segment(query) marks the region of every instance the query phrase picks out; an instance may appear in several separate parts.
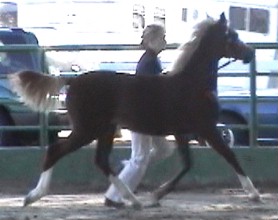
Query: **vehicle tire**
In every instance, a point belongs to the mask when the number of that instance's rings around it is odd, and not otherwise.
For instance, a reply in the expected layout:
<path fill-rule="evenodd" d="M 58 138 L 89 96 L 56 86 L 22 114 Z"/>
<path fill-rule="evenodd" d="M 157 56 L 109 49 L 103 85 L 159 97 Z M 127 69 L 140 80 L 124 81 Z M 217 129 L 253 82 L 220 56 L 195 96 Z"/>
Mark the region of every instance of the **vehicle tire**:
<path fill-rule="evenodd" d="M 16 132 L 8 131 L 0 131 L 0 146 L 18 146 L 20 145 L 18 136 Z M 10 126 L 11 125 L 15 125 L 15 124 L 12 118 L 9 113 L 4 107 L 0 107 L 0 126 L 4 126 L 6 125 Z"/>
<path fill-rule="evenodd" d="M 234 146 L 248 146 L 249 142 L 249 134 L 247 130 L 230 128 L 226 128 L 225 125 L 233 125 L 231 124 L 240 125 L 240 124 L 243 125 L 246 124 L 241 120 L 235 116 L 228 114 L 221 114 L 219 118 L 219 123 L 220 127 L 224 140 L 226 139 L 232 141 L 231 139 L 233 135 L 234 141 Z"/>
<path fill-rule="evenodd" d="M 217 125 L 221 133 L 222 137 L 227 145 L 231 148 L 233 148 L 235 145 L 235 141 L 234 134 L 232 130 L 232 129 L 226 127 L 226 125 L 221 123 L 218 123 Z"/>
<path fill-rule="evenodd" d="M 231 148 L 233 148 L 235 145 L 235 141 L 234 134 L 232 130 L 232 129 L 226 127 L 225 124 L 219 123 L 217 125 L 226 144 Z M 198 140 L 199 144 L 202 146 L 206 146 L 210 147 L 209 143 L 205 140 L 199 137 Z"/>

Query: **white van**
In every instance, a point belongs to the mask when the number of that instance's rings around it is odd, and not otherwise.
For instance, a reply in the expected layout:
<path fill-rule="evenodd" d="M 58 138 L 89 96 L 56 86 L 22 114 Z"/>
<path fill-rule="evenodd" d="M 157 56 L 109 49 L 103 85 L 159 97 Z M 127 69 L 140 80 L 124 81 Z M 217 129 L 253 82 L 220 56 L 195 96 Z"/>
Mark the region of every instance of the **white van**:
<path fill-rule="evenodd" d="M 278 42 L 278 1 L 276 0 L 260 1 L 262 0 L 248 0 L 242 1 L 236 0 L 230 1 L 218 0 L 216 1 L 225 6 L 226 11 L 225 11 L 228 16 L 231 27 L 237 30 L 242 40 L 248 42 Z M 256 54 L 259 60 L 277 59 L 277 50 L 259 50 Z"/>
<path fill-rule="evenodd" d="M 46 30 L 46 27 L 51 28 L 56 30 L 55 36 L 63 34 L 66 37 L 62 37 L 60 42 L 54 40 L 47 45 L 60 44 L 109 44 L 120 43 L 124 44 L 138 43 L 145 25 L 151 23 L 156 22 L 165 23 L 165 9 L 155 3 L 160 1 L 134 0 L 111 0 L 107 1 L 99 0 L 57 0 L 53 1 L 47 0 L 22 0 L 18 2 L 18 26 L 26 28 L 36 28 L 35 32 L 41 28 Z"/>
<path fill-rule="evenodd" d="M 166 26 L 168 27 L 172 27 L 174 35 L 172 36 L 179 36 L 184 37 L 187 32 L 189 36 L 192 28 L 195 24 L 209 16 L 217 18 L 223 11 L 230 23 L 230 26 L 238 32 L 241 39 L 245 42 L 278 42 L 278 0 L 269 0 L 265 1 L 257 0 L 210 0 L 206 1 L 206 5 L 204 7 L 204 1 L 198 0 L 192 1 L 181 1 L 177 4 L 167 7 Z M 256 54 L 261 59 L 277 58 L 277 53 L 273 49 Z M 176 40 L 181 42 L 185 39 L 176 39 Z M 180 32 L 186 33 L 181 36 Z"/>

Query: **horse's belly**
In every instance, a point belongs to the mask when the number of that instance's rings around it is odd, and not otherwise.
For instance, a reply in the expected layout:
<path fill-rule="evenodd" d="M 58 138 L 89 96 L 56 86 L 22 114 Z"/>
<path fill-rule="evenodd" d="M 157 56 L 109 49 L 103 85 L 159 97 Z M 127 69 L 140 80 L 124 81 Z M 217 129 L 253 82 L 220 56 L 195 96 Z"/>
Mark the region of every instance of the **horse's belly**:
<path fill-rule="evenodd" d="M 184 120 L 180 118 L 176 117 L 158 117 L 159 113 L 155 114 L 157 115 L 141 115 L 141 116 L 133 114 L 129 115 L 122 116 L 117 122 L 118 123 L 123 127 L 124 127 L 136 132 L 152 135 L 163 135 L 184 134 L 194 130 L 194 127 L 190 120 Z"/>

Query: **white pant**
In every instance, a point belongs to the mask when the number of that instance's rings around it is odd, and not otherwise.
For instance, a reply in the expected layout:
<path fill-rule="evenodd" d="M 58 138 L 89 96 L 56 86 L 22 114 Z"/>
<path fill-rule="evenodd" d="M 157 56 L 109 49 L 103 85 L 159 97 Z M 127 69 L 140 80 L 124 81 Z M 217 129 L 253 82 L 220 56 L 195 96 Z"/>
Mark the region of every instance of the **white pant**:
<path fill-rule="evenodd" d="M 171 155 L 173 151 L 173 147 L 170 147 L 168 141 L 164 137 L 156 136 L 145 135 L 135 132 L 131 132 L 131 158 L 125 162 L 125 166 L 118 176 L 133 192 L 135 190 L 141 181 L 145 174 L 147 168 L 150 161 L 159 160 Z M 110 186 L 106 193 L 105 192 L 105 197 L 113 201 L 118 202 L 122 202 L 122 197 L 114 185 L 110 185 Z"/>

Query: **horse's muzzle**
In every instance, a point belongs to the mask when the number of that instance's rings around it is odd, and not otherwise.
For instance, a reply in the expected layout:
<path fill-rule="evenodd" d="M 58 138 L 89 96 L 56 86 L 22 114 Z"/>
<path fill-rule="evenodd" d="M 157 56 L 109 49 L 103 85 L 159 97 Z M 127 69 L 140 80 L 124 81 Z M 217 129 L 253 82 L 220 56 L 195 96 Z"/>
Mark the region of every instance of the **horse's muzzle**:
<path fill-rule="evenodd" d="M 249 63 L 250 63 L 255 56 L 255 51 L 253 48 L 239 40 L 235 42 L 231 42 L 228 46 L 226 51 L 227 55 L 226 57 L 233 58 L 238 60 L 242 60 L 244 64 Z"/>
<path fill-rule="evenodd" d="M 249 63 L 250 63 L 255 56 L 255 50 L 253 48 L 249 47 L 249 51 L 247 48 L 245 55 L 243 59 L 243 63 L 246 63 L 244 64 Z"/>

